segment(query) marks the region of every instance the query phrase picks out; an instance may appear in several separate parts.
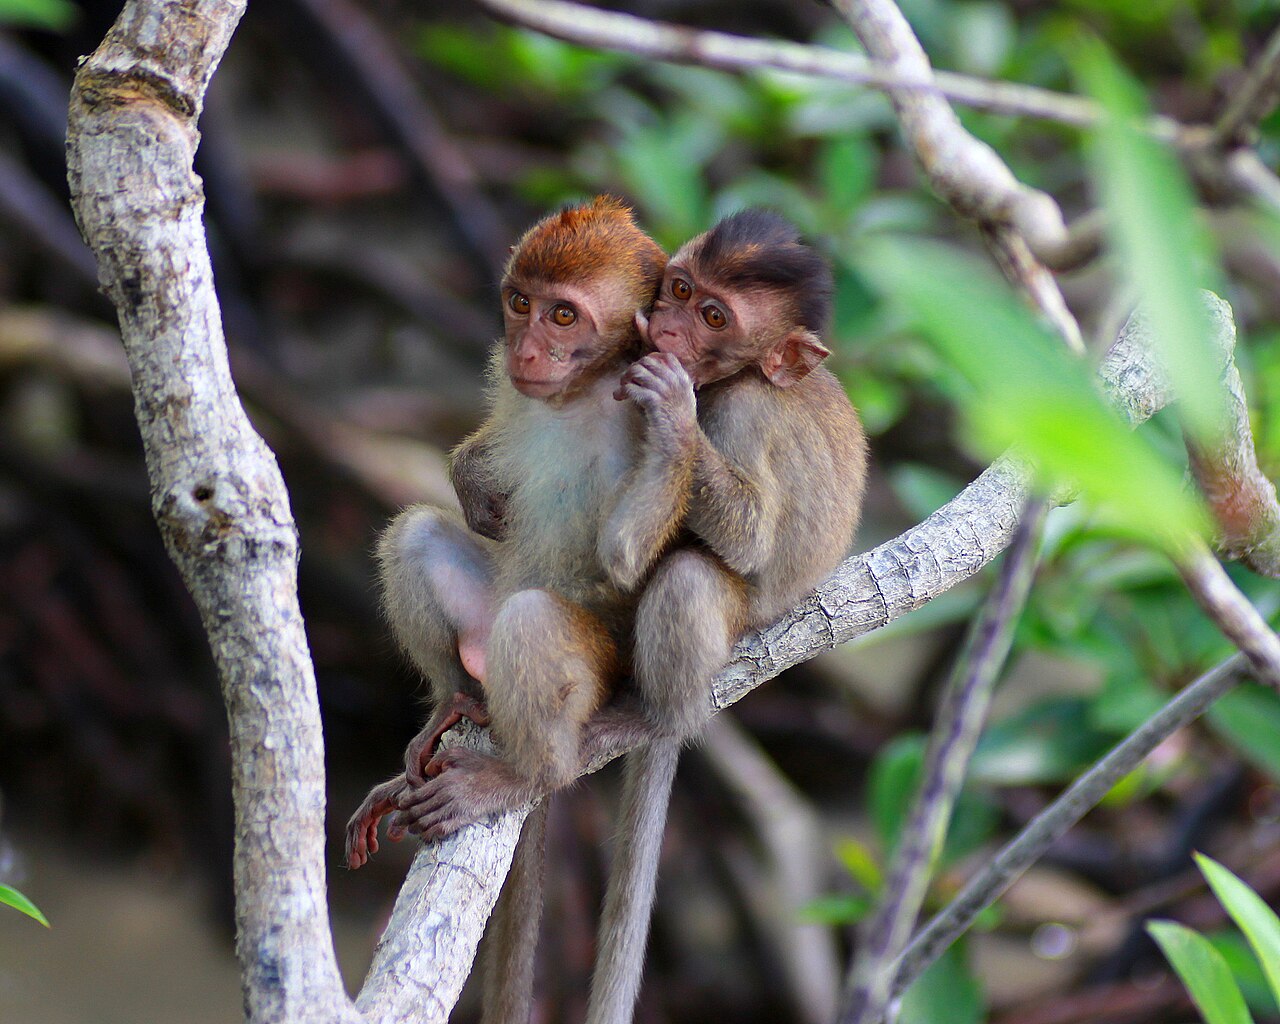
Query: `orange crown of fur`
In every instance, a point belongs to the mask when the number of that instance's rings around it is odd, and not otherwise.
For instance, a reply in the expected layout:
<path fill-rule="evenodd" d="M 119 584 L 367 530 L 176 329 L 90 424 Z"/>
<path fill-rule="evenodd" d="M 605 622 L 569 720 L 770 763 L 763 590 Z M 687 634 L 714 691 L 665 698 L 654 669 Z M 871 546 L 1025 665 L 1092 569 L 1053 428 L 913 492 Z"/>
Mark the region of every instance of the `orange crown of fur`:
<path fill-rule="evenodd" d="M 635 224 L 632 210 L 615 196 L 599 195 L 589 204 L 568 208 L 543 218 L 527 231 L 513 248 L 505 273 L 509 277 L 557 282 L 569 280 L 589 281 L 604 274 L 625 275 L 635 287 L 656 290 L 666 263 L 666 253 Z"/>

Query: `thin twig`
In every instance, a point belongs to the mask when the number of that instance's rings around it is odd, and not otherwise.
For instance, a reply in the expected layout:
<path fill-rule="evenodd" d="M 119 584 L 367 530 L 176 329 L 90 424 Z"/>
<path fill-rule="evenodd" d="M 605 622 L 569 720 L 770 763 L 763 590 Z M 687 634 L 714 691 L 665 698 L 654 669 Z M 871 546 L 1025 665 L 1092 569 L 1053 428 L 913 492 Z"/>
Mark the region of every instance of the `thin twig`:
<path fill-rule="evenodd" d="M 1032 821 L 962 888 L 958 895 L 916 935 L 898 962 L 893 989 L 895 995 L 900 994 L 971 926 L 976 917 L 1004 893 L 1046 851 L 1105 796 L 1116 783 L 1135 768 L 1162 742 L 1205 712 L 1217 700 L 1235 686 L 1248 663 L 1244 655 L 1237 653 L 1183 689 L 1179 694 L 1080 777 Z"/>
<path fill-rule="evenodd" d="M 901 833 L 900 842 L 883 887 L 883 901 L 863 932 L 852 973 L 852 990 L 846 999 L 839 1021 L 862 1024 L 882 1018 L 892 997 L 893 975 L 890 970 L 909 940 L 969 764 L 989 708 L 992 688 L 1007 659 L 1017 622 L 1026 601 L 1038 562 L 1038 550 L 1048 506 L 1042 499 L 1030 503 L 993 588 L 955 666 L 933 728 L 920 791 Z"/>
<path fill-rule="evenodd" d="M 837 80 L 879 89 L 919 90 L 939 93 L 964 106 L 1006 115 L 1034 117 L 1081 127 L 1093 126 L 1102 114 L 1092 100 L 1030 86 L 985 80 L 943 71 L 925 80 L 908 71 L 876 63 L 865 57 L 819 46 L 757 39 L 714 31 L 696 30 L 562 0 L 476 0 L 481 5 L 500 18 L 568 42 L 679 63 L 688 63 L 731 71 L 770 69 Z M 1153 130 L 1163 136 L 1177 136 L 1180 127 L 1166 118 L 1152 121 Z"/>
<path fill-rule="evenodd" d="M 1232 99 L 1212 130 L 1212 142 L 1216 148 L 1226 149 L 1247 143 L 1259 123 L 1273 108 L 1280 97 L 1280 27 L 1270 37 L 1263 52 L 1248 72 L 1243 82 L 1232 93 Z"/>
<path fill-rule="evenodd" d="M 1280 691 L 1280 638 L 1270 627 L 1257 609 L 1234 584 L 1219 562 L 1203 543 L 1196 541 L 1175 557 L 1176 564 L 1194 598 L 1227 638 L 1244 653 L 1259 681 Z"/>

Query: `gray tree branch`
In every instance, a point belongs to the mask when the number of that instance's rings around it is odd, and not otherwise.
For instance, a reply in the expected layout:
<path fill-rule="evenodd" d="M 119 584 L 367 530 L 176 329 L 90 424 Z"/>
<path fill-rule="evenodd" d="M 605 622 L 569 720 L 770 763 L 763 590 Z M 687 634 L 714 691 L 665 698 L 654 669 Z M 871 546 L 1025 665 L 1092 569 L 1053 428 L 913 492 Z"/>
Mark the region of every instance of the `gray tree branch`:
<path fill-rule="evenodd" d="M 101 283 L 118 309 L 157 518 L 165 543 L 199 607 L 221 679 L 230 722 L 236 823 L 237 950 L 243 975 L 248 1019 L 254 1022 L 358 1021 L 342 987 L 329 929 L 324 866 L 324 760 L 314 676 L 296 596 L 297 534 L 275 459 L 247 421 L 232 384 L 202 222 L 203 193 L 191 168 L 204 92 L 244 8 L 239 0 L 137 0 L 128 4 L 100 47 L 79 68 L 71 100 L 67 147 L 71 196 L 80 228 L 97 259 Z"/>
<path fill-rule="evenodd" d="M 720 32 L 695 29 L 605 10 L 568 0 L 476 0 L 497 17 L 568 42 L 678 63 L 688 63 L 730 71 L 771 69 L 826 78 L 882 89 L 895 88 L 939 93 L 962 105 L 995 113 L 1042 118 L 1082 127 L 1095 125 L 1102 115 L 1092 100 L 1027 85 L 983 80 L 945 71 L 924 79 L 908 71 L 883 65 L 865 57 L 820 46 L 757 39 Z M 1152 129 L 1162 136 L 1174 137 L 1180 129 L 1175 122 L 1165 119 L 1151 122 Z"/>

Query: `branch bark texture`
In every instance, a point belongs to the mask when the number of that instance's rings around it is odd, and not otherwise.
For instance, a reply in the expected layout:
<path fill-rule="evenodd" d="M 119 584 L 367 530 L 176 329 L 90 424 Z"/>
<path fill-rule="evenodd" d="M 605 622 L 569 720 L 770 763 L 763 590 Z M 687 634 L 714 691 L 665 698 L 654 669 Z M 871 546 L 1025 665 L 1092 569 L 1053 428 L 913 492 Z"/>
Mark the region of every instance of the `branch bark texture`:
<path fill-rule="evenodd" d="M 325 890 L 323 748 L 313 672 L 296 595 L 297 534 L 275 459 L 246 419 L 232 384 L 202 222 L 204 193 L 191 167 L 204 92 L 244 8 L 239 0 L 137 0 L 128 4 L 100 47 L 79 68 L 71 100 L 67 147 L 71 196 L 81 231 L 97 258 L 101 283 L 118 310 L 158 523 L 166 545 L 199 606 L 221 679 L 230 722 L 236 823 L 237 943 L 250 1022 L 357 1021 L 343 990 L 330 937 Z"/>

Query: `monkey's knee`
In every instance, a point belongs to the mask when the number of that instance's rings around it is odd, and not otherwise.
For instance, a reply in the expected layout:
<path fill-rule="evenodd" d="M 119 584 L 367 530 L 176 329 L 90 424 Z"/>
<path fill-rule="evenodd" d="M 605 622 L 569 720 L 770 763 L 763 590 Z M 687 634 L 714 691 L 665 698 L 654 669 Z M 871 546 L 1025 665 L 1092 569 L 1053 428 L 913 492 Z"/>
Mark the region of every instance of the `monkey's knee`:
<path fill-rule="evenodd" d="M 507 759 L 524 775 L 548 788 L 558 788 L 577 774 L 582 726 L 603 700 L 609 680 L 616 674 L 616 652 L 604 626 L 587 612 L 556 595 L 537 589 L 523 591 L 509 597 L 496 612 L 489 642 L 487 697 L 494 728 Z"/>
<path fill-rule="evenodd" d="M 711 680 L 729 660 L 733 645 L 742 632 L 745 612 L 745 584 L 716 559 L 698 550 L 680 549 L 661 561 L 643 594 L 637 611 L 633 663 L 635 682 L 653 723 L 662 731 L 681 739 L 693 734 L 704 724 L 711 712 Z"/>
<path fill-rule="evenodd" d="M 434 686 L 439 700 L 458 690 L 475 687 L 459 661 L 458 646 L 461 638 L 470 638 L 482 646 L 492 616 L 491 556 L 481 540 L 470 533 L 453 512 L 420 504 L 397 515 L 380 539 L 377 551 L 384 609 L 397 641 Z"/>

